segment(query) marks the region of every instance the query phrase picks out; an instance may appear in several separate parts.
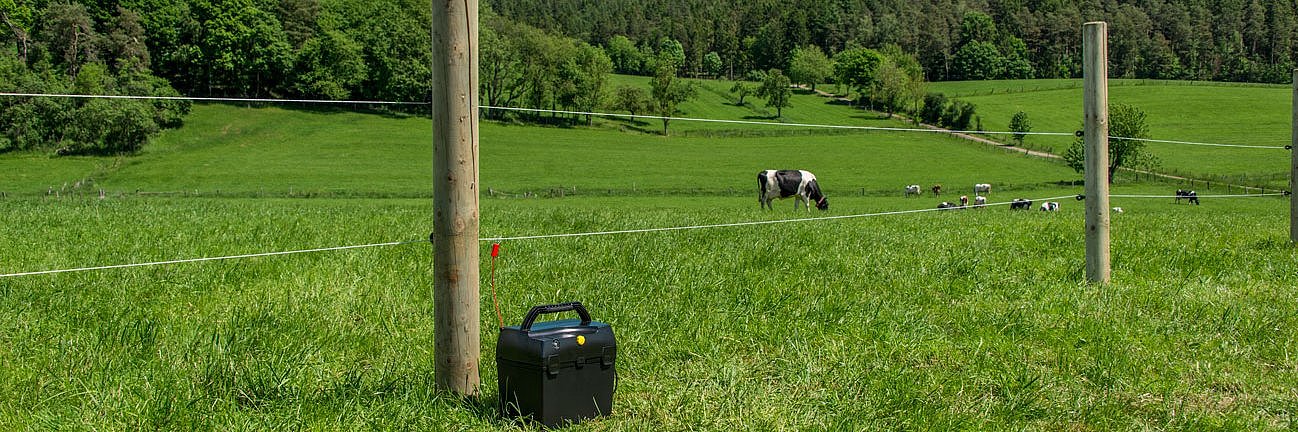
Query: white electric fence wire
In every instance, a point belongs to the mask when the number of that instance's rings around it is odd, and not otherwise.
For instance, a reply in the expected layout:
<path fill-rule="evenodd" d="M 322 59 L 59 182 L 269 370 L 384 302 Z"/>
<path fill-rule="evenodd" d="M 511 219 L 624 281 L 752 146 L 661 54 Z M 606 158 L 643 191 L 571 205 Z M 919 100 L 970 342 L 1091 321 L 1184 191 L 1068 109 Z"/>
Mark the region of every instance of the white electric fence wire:
<path fill-rule="evenodd" d="M 183 97 L 149 96 L 111 95 L 50 94 L 24 93 L 16 93 L 0 92 L 0 96 L 29 97 L 50 97 L 96 99 L 158 100 L 221 102 L 253 102 L 276 103 L 302 103 L 325 104 L 359 104 L 382 105 L 429 105 L 429 102 L 407 102 L 385 101 L 355 100 L 327 100 L 305 99 L 283 99 L 249 98 L 211 97 Z"/>
<path fill-rule="evenodd" d="M 488 109 L 525 112 L 599 116 L 604 117 L 643 118 L 652 119 L 754 125 L 857 130 L 965 134 L 1043 136 L 1074 136 L 1076 133 L 1054 132 L 1028 132 L 951 130 L 936 128 L 904 128 L 769 122 L 641 115 L 509 107 L 479 106 L 480 109 Z M 263 98 L 188 97 L 109 95 L 53 94 L 0 92 L 0 96 L 23 97 L 49 97 L 148 100 L 179 100 L 225 102 L 298 103 L 327 104 L 414 105 L 430 105 L 430 102 L 412 102 L 357 100 L 281 99 Z M 1111 139 L 1186 145 L 1260 149 L 1274 149 L 1287 150 L 1285 146 L 1267 146 L 1213 143 L 1110 136 Z"/>
<path fill-rule="evenodd" d="M 1222 195 L 1196 195 L 1197 198 L 1232 198 L 1284 196 L 1290 195 L 1286 193 L 1266 193 L 1264 194 L 1244 194 Z M 1110 198 L 1181 198 L 1186 199 L 1191 198 L 1190 196 L 1164 195 L 1134 195 L 1110 194 Z"/>
<path fill-rule="evenodd" d="M 973 209 L 977 206 L 972 206 L 949 208 L 934 208 L 850 215 L 762 221 L 686 226 L 594 232 L 504 237 L 483 238 L 479 241 L 502 242 L 507 241 L 541 239 L 584 237 L 607 235 L 659 232 L 748 226 L 821 221 L 910 214 L 967 209 Z M 1059 197 L 1043 198 L 1035 201 L 1048 201 L 1074 197 L 1077 195 L 1068 195 Z M 1010 202 L 986 204 L 982 207 L 987 207 L 1012 204 Z"/>
<path fill-rule="evenodd" d="M 951 208 L 945 209 L 926 209 L 825 217 L 704 225 L 595 232 L 505 237 L 479 238 L 480 242 L 496 242 L 538 239 L 584 237 L 607 235 L 657 232 L 760 225 L 784 223 L 806 222 L 920 213 L 937 211 L 956 210 Z M 406 241 L 288 251 L 173 260 L 167 261 L 112 265 L 4 274 L 0 274 L 0 278 L 41 275 L 113 269 L 211 261 L 261 257 L 379 247 L 394 246 L 423 242 L 428 240 Z M 1074 197 L 1075 195 L 1040 199 L 1044 201 Z M 1010 204 L 1006 203 L 988 203 L 986 207 Z"/>
<path fill-rule="evenodd" d="M 261 257 L 332 251 L 394 246 L 423 242 L 428 240 L 413 240 L 408 241 L 380 243 L 359 245 L 332 247 L 278 252 L 259 253 L 227 256 L 209 257 L 153 262 L 125 264 L 41 271 L 6 274 L 0 274 L 0 278 L 65 273 L 125 268 L 164 265 L 199 262 Z"/>
<path fill-rule="evenodd" d="M 1184 141 L 1164 140 L 1141 138 L 1130 138 L 1110 136 L 1110 139 L 1126 140 L 1159 143 L 1186 145 L 1223 147 L 1240 148 L 1267 149 L 1275 149 L 1286 150 L 1285 146 L 1266 146 L 1248 145 L 1228 144 L 1208 143 Z"/>

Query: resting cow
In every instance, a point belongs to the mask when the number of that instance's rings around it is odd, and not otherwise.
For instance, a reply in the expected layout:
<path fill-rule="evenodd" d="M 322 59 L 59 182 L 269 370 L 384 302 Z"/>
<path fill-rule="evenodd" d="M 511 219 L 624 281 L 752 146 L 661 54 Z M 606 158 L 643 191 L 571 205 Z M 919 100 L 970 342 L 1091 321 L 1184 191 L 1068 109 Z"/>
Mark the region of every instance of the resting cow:
<path fill-rule="evenodd" d="M 1195 191 L 1191 190 L 1187 191 L 1187 190 L 1178 189 L 1175 193 L 1176 197 L 1176 203 L 1180 204 L 1179 203 L 1181 199 L 1188 199 L 1189 202 L 1199 206 L 1199 200 Z"/>
<path fill-rule="evenodd" d="M 817 209 L 828 210 L 829 205 L 819 186 L 814 174 L 804 170 L 765 170 L 758 173 L 759 195 L 759 202 L 763 208 L 773 208 L 771 201 L 775 198 L 783 198 L 795 197 L 795 211 L 800 201 L 809 212 L 811 202 L 815 201 Z"/>
<path fill-rule="evenodd" d="M 1030 210 L 1032 205 L 1032 201 L 1027 199 L 1016 198 L 1011 202 L 1010 207 L 1011 210 Z"/>
<path fill-rule="evenodd" d="M 912 195 L 919 196 L 921 192 L 921 189 L 919 185 L 914 184 L 906 187 L 905 189 L 904 196 L 908 197 Z"/>
<path fill-rule="evenodd" d="M 938 204 L 937 208 L 940 209 L 954 209 L 959 207 L 955 204 L 948 202 L 942 202 Z"/>
<path fill-rule="evenodd" d="M 974 191 L 975 195 L 989 195 L 991 190 L 991 185 L 989 184 L 980 183 L 974 185 Z"/>

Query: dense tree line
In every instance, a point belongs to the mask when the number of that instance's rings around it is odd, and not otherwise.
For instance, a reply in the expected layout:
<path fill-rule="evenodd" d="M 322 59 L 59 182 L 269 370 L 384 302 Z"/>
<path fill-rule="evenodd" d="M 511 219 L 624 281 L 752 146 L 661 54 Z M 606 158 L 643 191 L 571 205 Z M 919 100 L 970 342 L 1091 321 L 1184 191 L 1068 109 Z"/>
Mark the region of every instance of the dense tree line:
<path fill-rule="evenodd" d="M 179 96 L 166 80 L 153 75 L 150 69 L 152 58 L 146 46 L 140 16 L 124 8 L 113 9 L 104 19 L 96 21 L 87 7 L 77 3 L 52 3 L 41 9 L 20 8 L 6 0 L 0 0 L 0 19 L 8 28 L 11 49 L 0 50 L 0 91 L 23 93 L 150 96 Z M 164 100 L 88 99 L 29 97 L 8 97 L 0 101 L 0 151 L 43 149 L 63 154 L 106 154 L 134 151 L 144 144 L 148 137 L 162 128 L 179 126 L 190 105 L 184 101 Z"/>
<path fill-rule="evenodd" d="M 427 1 L 405 0 L 0 0 L 0 8 L 8 31 L 0 39 L 20 53 L 24 44 L 14 34 L 32 32 L 50 23 L 49 11 L 65 7 L 81 7 L 88 13 L 86 28 L 103 35 L 123 9 L 136 17 L 139 35 L 155 75 L 167 79 L 179 93 L 194 96 L 282 97 L 287 96 L 415 101 L 427 100 L 430 76 L 431 10 Z"/>
<path fill-rule="evenodd" d="M 654 49 L 666 38 L 680 42 L 686 72 L 702 75 L 714 73 L 707 59 L 715 53 L 728 77 L 741 76 L 749 70 L 789 69 L 790 54 L 795 48 L 817 46 L 831 57 L 845 50 L 895 45 L 918 59 L 927 80 L 1009 78 L 1059 78 L 1080 76 L 1081 23 L 1100 19 L 1110 23 L 1111 73 L 1116 77 L 1273 82 L 1287 82 L 1298 55 L 1298 22 L 1294 0 L 759 0 L 743 2 L 708 0 L 667 0 L 647 2 L 638 0 L 486 0 L 500 15 L 625 53 Z M 618 71 L 635 70 L 613 58 Z"/>
<path fill-rule="evenodd" d="M 0 0 L 0 86 L 9 91 L 56 93 L 370 99 L 397 101 L 423 101 L 429 98 L 431 71 L 431 11 L 428 2 L 407 0 Z M 177 125 L 189 106 L 183 103 L 89 100 L 7 99 L 0 108 L 4 130 L 0 140 L 0 151 L 49 147 L 76 153 L 109 153 L 135 150 L 156 129 Z M 127 123 L 116 132 L 92 125 L 114 125 Z M 144 121 L 151 109 L 154 122 Z"/>

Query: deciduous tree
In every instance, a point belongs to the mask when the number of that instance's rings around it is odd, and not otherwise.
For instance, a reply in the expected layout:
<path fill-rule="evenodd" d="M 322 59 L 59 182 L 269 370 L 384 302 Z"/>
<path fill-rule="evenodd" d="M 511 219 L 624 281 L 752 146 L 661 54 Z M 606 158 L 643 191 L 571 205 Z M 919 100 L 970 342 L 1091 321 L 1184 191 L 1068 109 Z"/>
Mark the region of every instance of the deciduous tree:
<path fill-rule="evenodd" d="M 883 55 L 876 50 L 863 48 L 856 48 L 841 52 L 835 57 L 834 68 L 834 74 L 837 81 L 847 85 L 858 93 L 857 103 L 859 103 L 875 85 L 878 78 L 878 69 L 885 60 Z"/>
<path fill-rule="evenodd" d="M 809 84 L 814 92 L 817 83 L 822 82 L 833 75 L 833 63 L 823 52 L 820 48 L 814 45 L 794 49 L 789 60 L 789 79 L 800 84 Z"/>
<path fill-rule="evenodd" d="M 677 105 L 694 97 L 697 92 L 692 85 L 677 78 L 675 74 L 675 67 L 668 63 L 659 66 L 657 73 L 651 80 L 652 108 L 654 113 L 662 117 L 664 136 L 669 135 L 668 125 L 671 117 L 677 113 Z"/>
<path fill-rule="evenodd" d="M 1149 136 L 1146 114 L 1137 107 L 1126 104 L 1115 104 L 1110 106 L 1109 115 L 1109 152 L 1108 181 L 1112 184 L 1115 173 L 1123 167 L 1148 168 L 1156 167 L 1159 163 L 1158 159 L 1146 150 L 1145 141 Z M 1063 156 L 1064 162 L 1080 174 L 1085 171 L 1084 140 L 1078 137 Z"/>
<path fill-rule="evenodd" d="M 637 113 L 642 113 L 649 109 L 651 105 L 651 101 L 648 93 L 643 87 L 622 85 L 614 91 L 613 108 L 624 110 L 630 113 L 632 123 Z"/>
<path fill-rule="evenodd" d="M 1018 111 L 1013 116 L 1008 126 L 1011 131 L 1016 133 L 1012 137 L 1020 146 L 1022 145 L 1027 132 L 1031 132 L 1031 124 L 1027 114 L 1022 111 Z"/>
<path fill-rule="evenodd" d="M 782 116 L 782 109 L 791 106 L 790 100 L 792 93 L 790 79 L 786 76 L 778 69 L 770 69 L 766 74 L 766 76 L 756 93 L 758 96 L 767 99 L 765 107 L 775 107 L 777 110 L 777 118 Z"/>

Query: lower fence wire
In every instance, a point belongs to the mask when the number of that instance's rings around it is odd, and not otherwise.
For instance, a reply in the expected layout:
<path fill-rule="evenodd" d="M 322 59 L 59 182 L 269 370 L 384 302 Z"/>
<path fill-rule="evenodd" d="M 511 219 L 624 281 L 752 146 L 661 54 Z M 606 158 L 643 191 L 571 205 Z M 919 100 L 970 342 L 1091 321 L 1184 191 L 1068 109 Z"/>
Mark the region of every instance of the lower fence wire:
<path fill-rule="evenodd" d="M 576 233 L 484 238 L 480 241 L 502 242 L 506 241 L 598 236 L 604 235 L 627 234 L 673 231 L 763 225 L 849 219 L 896 215 L 913 214 L 931 212 L 957 210 L 961 208 L 934 208 L 849 215 L 761 221 L 704 225 L 622 230 L 611 231 Z M 1058 197 L 1044 198 L 1032 201 L 1049 201 L 1075 197 L 1077 195 L 1067 195 Z M 1012 202 L 986 203 L 984 207 L 1008 205 Z M 976 208 L 974 205 L 963 208 Z"/>
<path fill-rule="evenodd" d="M 1257 197 L 1263 197 L 1286 196 L 1290 194 L 1286 192 L 1282 192 L 1280 193 L 1250 194 L 1216 195 L 1196 195 L 1197 198 L 1234 198 Z M 1179 198 L 1186 199 L 1191 196 L 1181 195 L 1132 195 L 1110 194 L 1110 198 Z"/>
<path fill-rule="evenodd" d="M 983 205 L 951 208 L 933 208 L 823 217 L 817 217 L 685 226 L 619 230 L 592 232 L 493 237 L 479 238 L 480 242 L 498 242 L 525 240 L 589 237 L 596 236 L 645 233 L 736 227 L 825 221 L 923 213 L 1008 205 L 1012 202 L 998 202 Z M 427 239 L 297 250 L 175 260 L 50 270 L 0 274 L 1 278 L 80 272 L 126 268 L 238 259 L 369 248 L 397 246 L 427 242 Z M 1270 193 L 1265 194 L 1231 195 L 1201 195 L 1197 198 L 1233 198 L 1283 196 L 1289 193 Z M 1174 195 L 1111 195 L 1110 198 L 1178 198 Z M 1078 195 L 1066 195 L 1054 197 L 1033 199 L 1033 203 L 1073 198 Z"/>
<path fill-rule="evenodd" d="M 333 247 L 288 251 L 260 253 L 213 257 L 207 257 L 154 262 L 110 265 L 91 267 L 38 271 L 6 274 L 0 274 L 0 278 L 53 274 L 137 267 L 166 265 L 188 263 L 261 257 L 332 251 L 336 251 L 379 247 L 394 246 L 425 242 L 428 240 L 405 241 Z"/>

